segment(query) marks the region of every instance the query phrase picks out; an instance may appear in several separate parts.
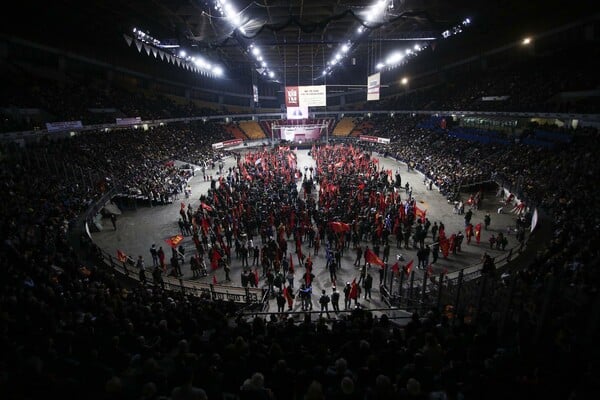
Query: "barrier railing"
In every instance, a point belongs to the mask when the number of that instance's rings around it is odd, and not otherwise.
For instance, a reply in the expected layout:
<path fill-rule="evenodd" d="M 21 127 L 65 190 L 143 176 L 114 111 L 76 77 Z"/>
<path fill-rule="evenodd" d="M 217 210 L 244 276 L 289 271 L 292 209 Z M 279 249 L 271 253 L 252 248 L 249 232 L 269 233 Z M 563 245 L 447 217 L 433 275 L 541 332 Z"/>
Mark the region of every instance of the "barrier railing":
<path fill-rule="evenodd" d="M 485 287 L 473 284 L 486 275 L 482 273 L 483 264 L 481 261 L 448 274 L 441 273 L 436 275 L 424 273 L 423 277 L 417 277 L 416 271 L 411 271 L 409 275 L 402 271 L 396 274 L 392 273 L 388 266 L 384 271 L 384 277 L 380 290 L 384 302 L 389 306 L 404 308 L 417 306 L 441 309 L 442 307 L 450 305 L 457 311 L 463 311 L 465 307 L 480 303 L 485 293 Z M 527 243 L 526 241 L 509 249 L 503 254 L 492 258 L 496 267 L 494 274 L 501 274 L 509 262 L 523 252 Z M 497 284 L 499 280 L 490 280 L 490 285 Z"/>
<path fill-rule="evenodd" d="M 154 282 L 151 277 L 147 280 L 145 284 L 155 286 L 160 286 L 166 290 L 173 291 L 180 291 L 187 294 L 206 299 L 218 301 L 232 301 L 238 303 L 244 303 L 263 308 L 266 297 L 264 289 L 249 287 L 233 286 L 191 281 L 166 276 L 168 277 L 162 277 L 162 282 Z M 93 223 L 93 218 L 113 196 L 120 192 L 118 187 L 113 187 L 107 192 L 97 201 L 86 210 L 83 220 L 84 228 L 87 233 L 87 238 L 102 262 L 114 271 L 120 274 L 133 282 L 141 283 L 139 277 L 138 270 L 131 259 L 120 261 L 95 244 L 89 230 L 89 224 Z"/>

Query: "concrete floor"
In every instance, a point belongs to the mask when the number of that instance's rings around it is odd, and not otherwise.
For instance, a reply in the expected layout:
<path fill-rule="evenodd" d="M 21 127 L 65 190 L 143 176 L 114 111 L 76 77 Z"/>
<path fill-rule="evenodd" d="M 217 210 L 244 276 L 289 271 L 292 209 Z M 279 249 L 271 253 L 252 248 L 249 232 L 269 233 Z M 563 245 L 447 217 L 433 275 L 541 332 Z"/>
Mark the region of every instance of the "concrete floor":
<path fill-rule="evenodd" d="M 103 220 L 104 230 L 92 234 L 94 242 L 110 254 L 116 255 L 118 248 L 135 259 L 141 254 L 144 258 L 147 266 L 151 266 L 150 246 L 154 243 L 158 246 L 163 246 L 168 260 L 171 250 L 164 240 L 179 233 L 178 221 L 181 202 L 190 203 L 195 209 L 199 204 L 199 197 L 206 192 L 210 185 L 210 181 L 204 181 L 199 168 L 196 166 L 196 173 L 189 182 L 192 192 L 188 200 L 182 196 L 171 204 L 152 207 L 141 205 L 132 210 L 124 210 L 117 220 L 117 231 L 113 230 L 109 219 Z M 489 249 L 488 239 L 491 234 L 496 234 L 501 231 L 506 233 L 508 227 L 515 225 L 516 215 L 511 213 L 497 214 L 500 201 L 493 192 L 485 193 L 484 201 L 480 210 L 473 210 L 472 225 L 482 222 L 485 212 L 490 212 L 491 218 L 490 230 L 482 232 L 480 245 L 475 244 L 474 239 L 469 246 L 463 241 L 462 252 L 455 255 L 450 254 L 447 260 L 440 257 L 434 267 L 434 272 L 438 274 L 447 267 L 450 277 L 460 269 L 479 262 L 484 251 L 493 256 L 500 255 L 502 251 Z M 421 208 L 427 208 L 427 216 L 431 222 L 443 222 L 448 236 L 464 229 L 464 216 L 453 213 L 453 207 L 436 189 L 428 190 L 423 182 L 423 175 L 415 171 L 407 171 L 406 165 L 374 154 L 380 161 L 380 165 L 393 171 L 400 167 L 403 186 L 407 180 L 413 188 L 413 195 Z M 316 276 L 313 286 L 313 309 L 318 309 L 318 299 L 322 289 L 326 289 L 327 293 L 331 293 L 332 284 L 329 279 L 329 274 L 325 269 L 324 245 L 318 256 L 314 257 L 314 272 Z M 355 252 L 351 249 L 345 251 L 342 260 L 342 268 L 338 275 L 338 290 L 343 289 L 344 283 L 349 282 L 358 277 L 359 271 L 353 266 Z M 378 266 L 374 266 L 370 272 L 374 278 L 372 294 L 373 298 L 369 301 L 361 299 L 360 303 L 362 307 L 373 308 L 387 307 L 380 299 Z M 232 282 L 224 282 L 224 271 L 216 270 L 216 279 L 224 285 L 241 285 L 241 262 L 233 258 L 231 268 Z M 196 251 L 190 236 L 184 238 L 183 245 L 186 250 L 186 262 L 182 268 L 184 279 L 191 279 L 192 275 L 188 258 Z M 396 255 L 402 254 L 406 261 L 413 259 L 417 265 L 416 250 L 396 249 L 394 241 L 390 254 L 390 265 L 395 262 Z M 305 166 L 315 166 L 315 162 L 308 154 L 308 150 L 297 150 L 298 166 L 303 171 Z M 235 164 L 235 159 L 231 157 L 224 160 L 225 169 Z M 509 243 L 507 248 L 514 246 L 517 240 L 514 236 L 508 236 Z M 303 268 L 296 268 L 296 283 L 304 271 Z M 198 279 L 201 281 L 212 282 L 213 274 L 209 273 L 208 277 Z M 415 268 L 418 278 L 425 272 Z M 303 249 L 303 254 L 310 254 L 306 244 Z M 210 170 L 206 172 L 217 176 L 217 170 Z M 273 299 L 270 310 L 277 310 Z M 294 249 L 293 243 L 289 243 L 289 248 Z M 294 309 L 301 309 L 298 302 Z M 430 235 L 425 243 L 431 243 Z M 265 282 L 262 278 L 259 287 Z M 343 294 L 341 302 L 343 309 Z"/>

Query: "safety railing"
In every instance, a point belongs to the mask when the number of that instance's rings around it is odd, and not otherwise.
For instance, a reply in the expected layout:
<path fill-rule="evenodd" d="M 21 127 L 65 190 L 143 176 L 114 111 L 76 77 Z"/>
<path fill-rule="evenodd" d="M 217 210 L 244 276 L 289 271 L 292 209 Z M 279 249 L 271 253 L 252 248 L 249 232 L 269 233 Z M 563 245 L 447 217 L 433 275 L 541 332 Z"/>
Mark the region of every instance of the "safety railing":
<path fill-rule="evenodd" d="M 164 290 L 173 291 L 179 291 L 189 295 L 216 301 L 232 301 L 236 303 L 243 303 L 252 305 L 262 309 L 266 300 L 266 290 L 259 288 L 224 285 L 191 281 L 173 277 L 165 276 L 158 282 L 154 282 L 150 273 L 149 279 L 143 284 L 155 286 L 161 286 Z M 132 281 L 141 284 L 139 272 L 131 258 L 121 261 L 95 244 L 89 230 L 89 224 L 93 223 L 94 218 L 111 198 L 120 192 L 118 187 L 113 187 L 88 208 L 84 214 L 83 222 L 89 244 L 103 264 L 115 272 Z"/>

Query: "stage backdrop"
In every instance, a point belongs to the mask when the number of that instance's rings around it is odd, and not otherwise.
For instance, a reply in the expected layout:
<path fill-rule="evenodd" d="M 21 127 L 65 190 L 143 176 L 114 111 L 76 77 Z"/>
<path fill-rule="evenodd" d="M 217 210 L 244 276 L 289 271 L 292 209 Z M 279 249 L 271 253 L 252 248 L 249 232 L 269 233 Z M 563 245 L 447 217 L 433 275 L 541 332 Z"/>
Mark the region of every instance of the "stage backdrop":
<path fill-rule="evenodd" d="M 314 126 L 297 126 L 283 127 L 279 129 L 280 133 L 280 138 L 283 140 L 298 142 L 311 140 L 315 140 L 320 139 L 321 127 L 312 125 Z"/>

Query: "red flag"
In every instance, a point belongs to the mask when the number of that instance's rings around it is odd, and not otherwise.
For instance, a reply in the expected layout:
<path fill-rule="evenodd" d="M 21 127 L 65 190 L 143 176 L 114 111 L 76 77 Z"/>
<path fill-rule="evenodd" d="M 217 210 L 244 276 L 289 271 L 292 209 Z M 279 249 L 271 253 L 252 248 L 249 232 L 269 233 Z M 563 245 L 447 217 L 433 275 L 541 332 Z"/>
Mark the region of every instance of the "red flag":
<path fill-rule="evenodd" d="M 337 222 L 330 222 L 329 225 L 332 230 L 337 233 L 343 233 L 349 231 L 350 231 L 351 227 L 348 223 L 339 222 L 335 221 Z"/>
<path fill-rule="evenodd" d="M 123 262 L 125 262 L 127 259 L 127 255 L 122 251 L 117 249 L 117 257 L 118 261 Z"/>
<path fill-rule="evenodd" d="M 205 234 L 209 231 L 210 227 L 210 226 L 209 222 L 207 218 L 202 218 L 201 220 L 201 224 L 202 228 L 205 233 Z"/>
<path fill-rule="evenodd" d="M 356 282 L 356 278 L 354 278 L 351 285 L 351 289 L 349 294 L 349 298 L 352 299 L 356 299 L 358 296 L 358 285 Z"/>
<path fill-rule="evenodd" d="M 214 270 L 218 268 L 218 262 L 222 257 L 220 253 L 215 249 L 212 250 L 211 261 L 211 268 Z"/>
<path fill-rule="evenodd" d="M 399 271 L 399 263 L 398 261 L 394 264 L 393 265 L 391 269 L 393 272 L 398 273 Z"/>
<path fill-rule="evenodd" d="M 405 267 L 405 270 L 407 275 L 410 275 L 411 272 L 413 267 L 414 260 L 409 261 Z"/>
<path fill-rule="evenodd" d="M 443 257 L 447 259 L 449 252 L 450 248 L 450 244 L 448 239 L 443 232 L 440 232 L 439 241 L 440 248 L 442 252 Z"/>
<path fill-rule="evenodd" d="M 213 208 L 207 204 L 203 202 L 202 201 L 201 206 L 202 208 L 210 212 L 211 211 L 213 211 Z"/>
<path fill-rule="evenodd" d="M 165 240 L 165 241 L 170 247 L 175 248 L 179 245 L 179 243 L 185 238 L 181 235 L 179 234 L 166 239 Z"/>
<path fill-rule="evenodd" d="M 215 275 L 213 275 L 212 283 L 216 285 L 217 284 L 218 284 L 217 280 Z"/>
<path fill-rule="evenodd" d="M 259 277 L 258 270 L 256 269 L 254 269 L 254 273 L 255 285 L 258 286 L 259 281 Z"/>
<path fill-rule="evenodd" d="M 283 294 L 287 301 L 288 305 L 289 308 L 291 309 L 293 305 L 293 297 L 292 297 L 290 288 L 286 286 L 283 290 Z"/>
<path fill-rule="evenodd" d="M 367 248 L 365 251 L 365 259 L 367 263 L 382 266 L 384 265 L 384 263 L 372 250 Z"/>
<path fill-rule="evenodd" d="M 422 222 L 424 222 L 426 217 L 426 214 L 427 210 L 425 209 L 420 209 L 416 204 L 415 207 L 415 217 L 420 218 Z"/>
<path fill-rule="evenodd" d="M 481 223 L 478 223 L 475 227 L 475 235 L 476 243 L 478 244 L 480 243 L 481 233 Z"/>

